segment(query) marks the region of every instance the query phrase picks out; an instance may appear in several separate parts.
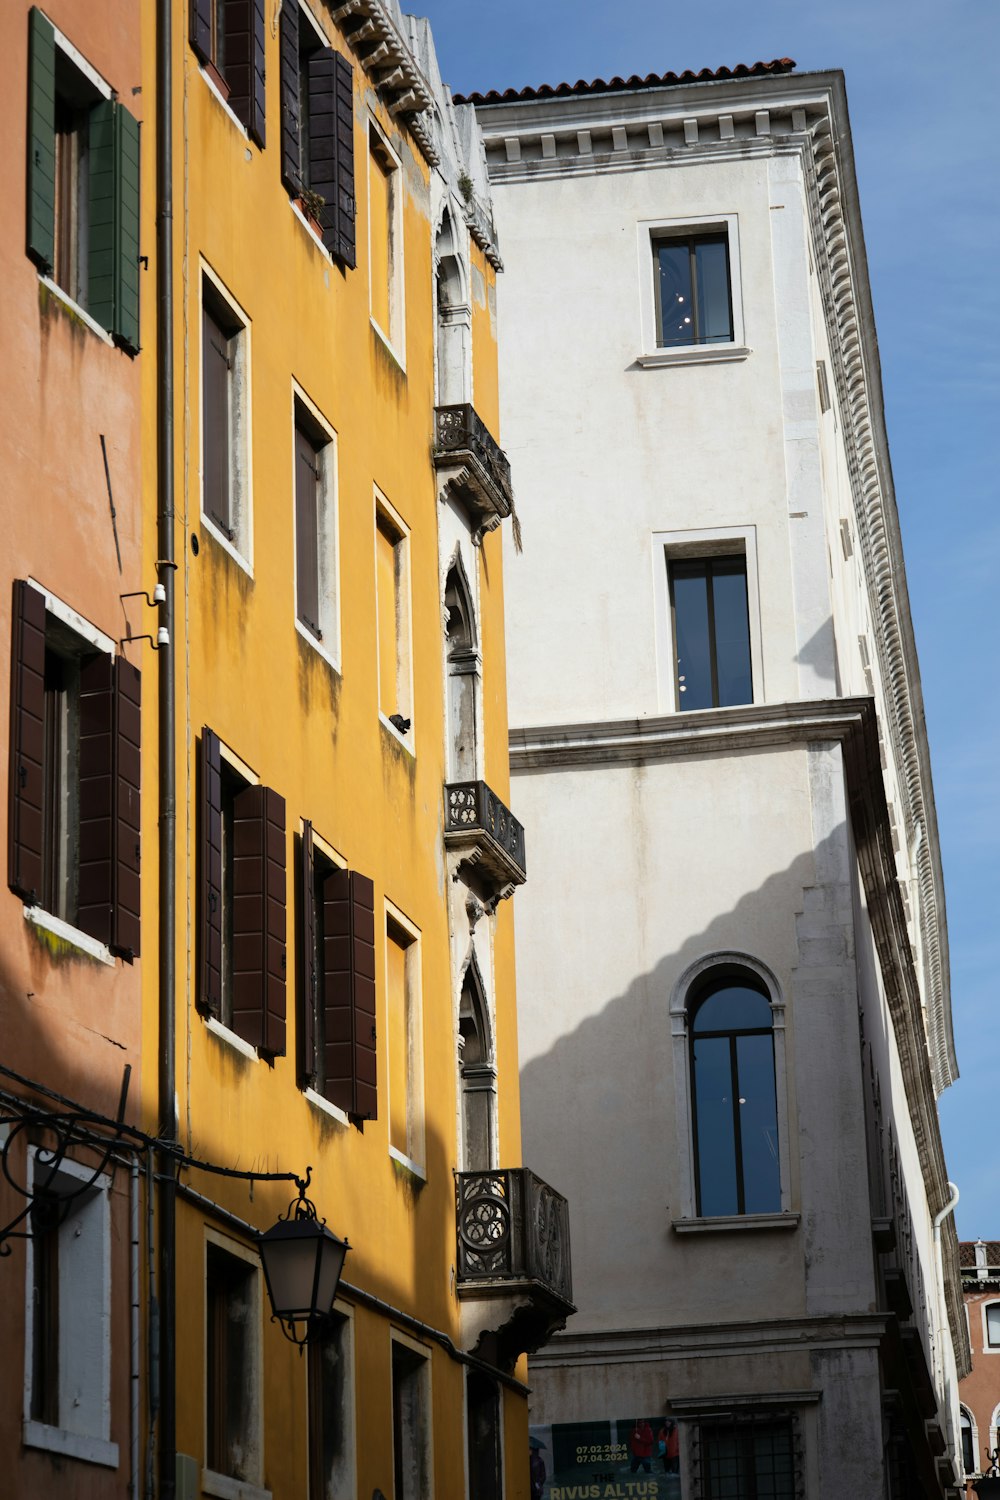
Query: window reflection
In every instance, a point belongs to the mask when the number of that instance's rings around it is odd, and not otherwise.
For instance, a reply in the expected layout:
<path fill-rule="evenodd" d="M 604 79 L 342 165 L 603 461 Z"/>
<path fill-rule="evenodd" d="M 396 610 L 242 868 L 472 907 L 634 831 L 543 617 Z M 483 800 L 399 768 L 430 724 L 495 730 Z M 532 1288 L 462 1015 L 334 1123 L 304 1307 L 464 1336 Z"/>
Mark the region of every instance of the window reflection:
<path fill-rule="evenodd" d="M 772 1016 L 769 998 L 762 986 L 748 975 L 730 973 L 710 979 L 695 992 L 690 1009 L 697 1196 L 697 1212 L 701 1217 L 774 1212 L 781 1210 Z"/>
<path fill-rule="evenodd" d="M 733 329 L 728 240 L 724 232 L 693 237 L 654 241 L 658 322 L 658 346 L 663 347 L 733 342 Z"/>
<path fill-rule="evenodd" d="M 669 580 L 676 652 L 678 707 L 685 711 L 753 702 L 746 567 L 744 555 L 722 557 L 672 560 L 669 564 Z"/>

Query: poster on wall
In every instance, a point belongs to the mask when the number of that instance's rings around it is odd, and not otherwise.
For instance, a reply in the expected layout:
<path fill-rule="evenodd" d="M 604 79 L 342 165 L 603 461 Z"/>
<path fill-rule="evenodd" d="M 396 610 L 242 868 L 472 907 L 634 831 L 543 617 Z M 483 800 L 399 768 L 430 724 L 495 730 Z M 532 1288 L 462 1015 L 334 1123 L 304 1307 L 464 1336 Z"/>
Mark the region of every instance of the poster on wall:
<path fill-rule="evenodd" d="M 623 1419 L 530 1426 L 530 1500 L 655 1500 L 681 1500 L 678 1424 L 668 1417 L 635 1415 Z"/>

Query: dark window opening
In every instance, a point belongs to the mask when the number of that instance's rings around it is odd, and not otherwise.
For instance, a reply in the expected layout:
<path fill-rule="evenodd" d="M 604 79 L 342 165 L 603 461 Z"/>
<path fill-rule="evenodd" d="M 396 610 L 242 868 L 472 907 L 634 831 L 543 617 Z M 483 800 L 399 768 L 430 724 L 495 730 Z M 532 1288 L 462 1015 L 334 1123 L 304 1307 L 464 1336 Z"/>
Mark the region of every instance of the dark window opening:
<path fill-rule="evenodd" d="M 430 1488 L 430 1472 L 428 1442 L 427 1359 L 395 1340 L 392 1345 L 392 1385 L 394 1500 L 423 1500 Z"/>
<path fill-rule="evenodd" d="M 60 1292 L 59 1269 L 59 1238 L 60 1206 L 57 1198 L 40 1191 L 33 1201 L 31 1214 L 32 1250 L 32 1352 L 30 1410 L 31 1419 L 52 1426 L 59 1426 L 59 1308 Z"/>
<path fill-rule="evenodd" d="M 44 739 L 43 882 L 41 897 L 43 908 L 74 926 L 78 924 L 80 805 L 80 662 L 84 654 L 79 639 L 51 615 L 46 617 Z"/>
<path fill-rule="evenodd" d="M 976 1467 L 971 1419 L 966 1411 L 962 1410 L 960 1416 L 960 1420 L 963 1466 L 963 1471 L 966 1475 L 976 1473 Z"/>
<path fill-rule="evenodd" d="M 265 8 L 262 0 L 190 0 L 190 40 L 193 48 L 219 92 L 252 138 L 263 148 L 265 141 Z"/>
<path fill-rule="evenodd" d="M 694 1135 L 698 1215 L 706 1217 L 775 1212 L 781 1210 L 772 1012 L 767 991 L 749 975 L 738 973 L 709 978 L 692 998 L 690 1016 Z"/>
<path fill-rule="evenodd" d="M 349 1319 L 334 1310 L 325 1322 L 322 1332 L 310 1339 L 308 1351 L 309 1500 L 334 1500 L 349 1484 L 353 1450 L 350 1393 L 351 1389 Z"/>
<path fill-rule="evenodd" d="M 237 797 L 249 785 L 226 760 L 222 758 L 220 768 L 222 877 L 221 1007 L 218 1019 L 229 1028 L 233 1026 L 234 955 L 235 851 L 235 826 Z"/>
<path fill-rule="evenodd" d="M 493 1165 L 493 1125 L 496 1103 L 496 1081 L 485 998 L 474 958 L 467 969 L 463 982 L 459 1013 L 461 1090 L 462 1100 L 462 1170 L 466 1172 L 489 1171 Z"/>
<path fill-rule="evenodd" d="M 238 526 L 236 490 L 237 472 L 237 397 L 236 378 L 240 336 L 244 327 L 206 280 L 203 293 L 202 414 L 203 510 L 229 541 L 236 541 Z"/>
<path fill-rule="evenodd" d="M 294 436 L 295 450 L 296 607 L 298 620 L 319 640 L 324 639 L 321 623 L 325 570 L 323 552 L 325 543 L 321 512 L 324 484 L 322 451 L 329 439 L 308 416 L 303 408 L 297 404 Z"/>
<path fill-rule="evenodd" d="M 653 245 L 656 280 L 657 342 L 659 347 L 668 347 L 733 342 L 733 325 L 728 236 L 724 232 L 681 238 L 655 239 Z"/>
<path fill-rule="evenodd" d="M 89 174 L 90 114 L 102 97 L 59 47 L 55 51 L 55 203 L 53 280 L 85 309 L 89 302 Z"/>
<path fill-rule="evenodd" d="M 749 703 L 753 702 L 746 561 L 743 555 L 692 559 L 674 559 L 668 563 L 669 586 L 676 660 L 677 707 L 685 711 Z"/>
<path fill-rule="evenodd" d="M 206 1321 L 207 1401 L 206 1424 L 206 1467 L 217 1473 L 252 1482 L 256 1479 L 256 1443 L 251 1427 L 254 1420 L 256 1271 L 249 1263 L 211 1244 L 207 1245 Z"/>
<path fill-rule="evenodd" d="M 469 1500 L 501 1500 L 502 1491 L 500 1413 L 499 1391 L 495 1381 L 476 1371 L 470 1371 L 467 1380 L 467 1426 L 469 1479 L 468 1494 Z"/>
<path fill-rule="evenodd" d="M 798 1489 L 790 1420 L 750 1418 L 700 1427 L 696 1451 L 703 1500 L 795 1500 Z"/>

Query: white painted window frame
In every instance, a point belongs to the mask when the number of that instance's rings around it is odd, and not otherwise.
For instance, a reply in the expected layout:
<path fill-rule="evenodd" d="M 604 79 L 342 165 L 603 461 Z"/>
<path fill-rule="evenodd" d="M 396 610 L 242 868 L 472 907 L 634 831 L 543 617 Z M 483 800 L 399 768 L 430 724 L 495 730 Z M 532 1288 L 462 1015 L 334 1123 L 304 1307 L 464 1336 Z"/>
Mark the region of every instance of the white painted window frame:
<path fill-rule="evenodd" d="M 636 362 L 647 368 L 682 365 L 728 362 L 746 359 L 751 352 L 745 343 L 745 334 L 738 215 L 734 212 L 675 218 L 642 219 L 637 222 L 637 241 L 639 282 L 638 293 L 640 351 Z M 656 268 L 653 251 L 654 240 L 710 232 L 724 232 L 728 237 L 731 300 L 733 321 L 733 340 L 727 343 L 695 344 L 666 348 L 658 347 L 655 284 Z"/>
<path fill-rule="evenodd" d="M 427 1457 L 426 1471 L 429 1487 L 420 1500 L 434 1500 L 434 1439 L 432 1361 L 432 1351 L 425 1345 L 392 1326 L 389 1331 L 390 1345 L 390 1382 L 392 1378 L 392 1344 L 399 1344 L 419 1356 L 423 1361 L 421 1403 L 421 1413 Z M 395 1422 L 390 1428 L 393 1470 L 395 1466 Z"/>
<path fill-rule="evenodd" d="M 1000 1355 L 1000 1344 L 990 1344 L 988 1336 L 987 1308 L 993 1306 L 1000 1307 L 1000 1296 L 984 1299 L 980 1304 L 981 1330 L 982 1334 L 981 1345 L 982 1353 L 987 1356 Z"/>
<path fill-rule="evenodd" d="M 772 970 L 759 959 L 744 951 L 714 951 L 696 960 L 686 968 L 674 986 L 669 1005 L 680 1184 L 680 1212 L 676 1219 L 707 1225 L 725 1225 L 753 1227 L 755 1220 L 776 1220 L 779 1215 L 728 1215 L 715 1219 L 698 1216 L 694 1149 L 693 1082 L 691 1074 L 688 1005 L 692 991 L 707 974 L 719 967 L 736 967 L 746 969 L 761 981 L 767 992 L 772 1013 L 779 1162 L 780 1216 L 788 1215 L 789 1227 L 793 1227 L 791 1200 L 788 1085 L 786 1065 L 785 1002 L 781 987 Z"/>
<path fill-rule="evenodd" d="M 253 477 L 252 452 L 253 425 L 251 319 L 208 262 L 199 256 L 198 303 L 198 473 L 200 519 L 202 527 L 237 563 L 250 577 L 254 577 Z M 231 394 L 231 422 L 233 506 L 236 536 L 232 541 L 210 517 L 205 509 L 204 480 L 205 469 L 203 385 L 205 364 L 203 304 L 206 280 L 240 326 L 238 334 L 233 336 L 236 346 Z"/>
<path fill-rule="evenodd" d="M 342 671 L 341 652 L 338 434 L 298 382 L 292 378 L 292 534 L 296 544 L 293 548 L 293 610 L 296 630 L 338 674 Z M 318 542 L 320 622 L 323 638 L 319 639 L 299 620 L 297 606 L 297 542 L 295 531 L 297 521 L 295 439 L 297 424 L 297 406 L 303 407 L 310 419 L 326 435 L 326 443 L 316 452 L 320 471 L 319 490 Z"/>
<path fill-rule="evenodd" d="M 401 157 L 373 113 L 368 114 L 366 173 L 368 249 L 368 276 L 371 326 L 402 371 L 406 370 L 405 307 L 403 197 L 403 178 Z M 375 150 L 383 151 L 391 163 L 389 216 L 390 242 L 388 248 L 389 276 L 389 329 L 383 329 L 371 310 L 372 270 L 371 257 L 372 232 L 371 225 L 371 179 L 373 143 Z"/>
<path fill-rule="evenodd" d="M 25 1305 L 25 1341 L 22 1436 L 23 1445 L 110 1468 L 119 1467 L 119 1445 L 110 1440 L 112 1343 L 111 1338 L 111 1298 L 110 1177 L 103 1173 L 94 1180 L 85 1198 L 78 1200 L 58 1234 L 79 1214 L 100 1215 L 97 1286 L 81 1287 L 78 1278 L 68 1290 L 64 1305 L 62 1270 L 60 1274 L 59 1320 L 60 1384 L 64 1376 L 62 1353 L 65 1344 L 89 1342 L 79 1335 L 83 1319 L 99 1323 L 100 1364 L 96 1369 L 91 1365 L 88 1386 L 98 1388 L 101 1415 L 91 1431 L 82 1433 L 31 1419 L 34 1306 L 32 1292 L 34 1277 L 34 1240 L 26 1241 Z M 57 1175 L 86 1183 L 92 1178 L 90 1168 L 67 1158 L 60 1163 Z M 27 1188 L 33 1190 L 41 1148 L 29 1147 L 27 1161 Z M 64 1314 L 71 1308 L 75 1316 L 70 1321 Z"/>
<path fill-rule="evenodd" d="M 383 1029 L 386 1037 L 385 1063 L 387 1136 L 391 1131 L 391 1090 L 390 1027 L 388 1023 L 389 988 L 388 981 L 388 951 L 390 923 L 406 936 L 404 976 L 407 993 L 407 1153 L 393 1145 L 390 1138 L 388 1148 L 390 1157 L 426 1181 L 426 1158 L 421 930 L 390 900 L 384 897 L 383 938 L 383 972 L 386 977 L 385 985 L 386 1023 Z"/>
<path fill-rule="evenodd" d="M 256 1480 L 238 1480 L 208 1468 L 207 1457 L 201 1473 L 201 1483 L 204 1493 L 226 1500 L 270 1500 L 270 1491 L 263 1486 L 264 1462 L 264 1432 L 263 1409 L 264 1395 L 262 1338 L 263 1296 L 263 1277 L 259 1254 L 242 1243 L 206 1225 L 204 1229 L 202 1286 L 203 1294 L 202 1411 L 206 1418 L 204 1443 L 207 1449 L 208 1379 L 208 1298 L 207 1294 L 208 1246 L 212 1244 L 230 1256 L 248 1263 L 254 1278 L 251 1302 L 253 1307 L 248 1347 L 250 1351 L 250 1367 L 244 1371 L 249 1397 L 250 1420 L 248 1434 L 248 1449 L 256 1476 Z"/>
<path fill-rule="evenodd" d="M 373 559 L 375 570 L 376 625 L 376 657 L 378 662 L 379 636 L 377 617 L 378 597 L 378 522 L 380 511 L 400 536 L 395 548 L 401 549 L 399 564 L 400 592 L 396 610 L 397 670 L 397 713 L 411 721 L 409 730 L 403 735 L 392 723 L 379 701 L 378 710 L 380 722 L 410 754 L 414 754 L 413 664 L 412 593 L 411 573 L 410 528 L 377 484 L 374 488 L 373 526 Z M 378 667 L 376 689 L 380 693 L 381 671 Z"/>
<path fill-rule="evenodd" d="M 959 1406 L 960 1416 L 965 1415 L 970 1419 L 973 1456 L 973 1469 L 963 1474 L 963 1478 L 973 1474 L 978 1475 L 981 1471 L 978 1461 L 979 1455 L 979 1439 L 978 1426 L 975 1415 L 972 1409 L 964 1403 L 960 1401 Z M 961 1420 L 959 1426 L 959 1439 L 961 1442 Z M 994 1412 L 994 1431 L 996 1414 Z M 991 1443 L 992 1448 L 996 1443 Z"/>
<path fill-rule="evenodd" d="M 765 698 L 762 635 L 756 526 L 741 526 L 652 532 L 652 549 L 655 651 L 659 709 L 663 714 L 684 711 L 678 701 L 676 674 L 676 652 L 668 580 L 668 563 L 682 559 L 689 560 L 742 553 L 745 557 L 753 703 L 763 703 Z"/>

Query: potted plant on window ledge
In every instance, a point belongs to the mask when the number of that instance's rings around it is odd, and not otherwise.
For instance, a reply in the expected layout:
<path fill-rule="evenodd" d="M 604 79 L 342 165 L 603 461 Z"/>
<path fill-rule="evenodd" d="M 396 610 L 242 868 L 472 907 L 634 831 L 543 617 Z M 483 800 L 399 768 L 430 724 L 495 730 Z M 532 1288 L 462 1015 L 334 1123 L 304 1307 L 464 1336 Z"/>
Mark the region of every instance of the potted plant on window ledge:
<path fill-rule="evenodd" d="M 326 200 L 323 195 L 309 188 L 303 188 L 296 201 L 298 206 L 307 220 L 310 227 L 321 241 L 323 237 L 323 229 L 320 216 Z"/>

